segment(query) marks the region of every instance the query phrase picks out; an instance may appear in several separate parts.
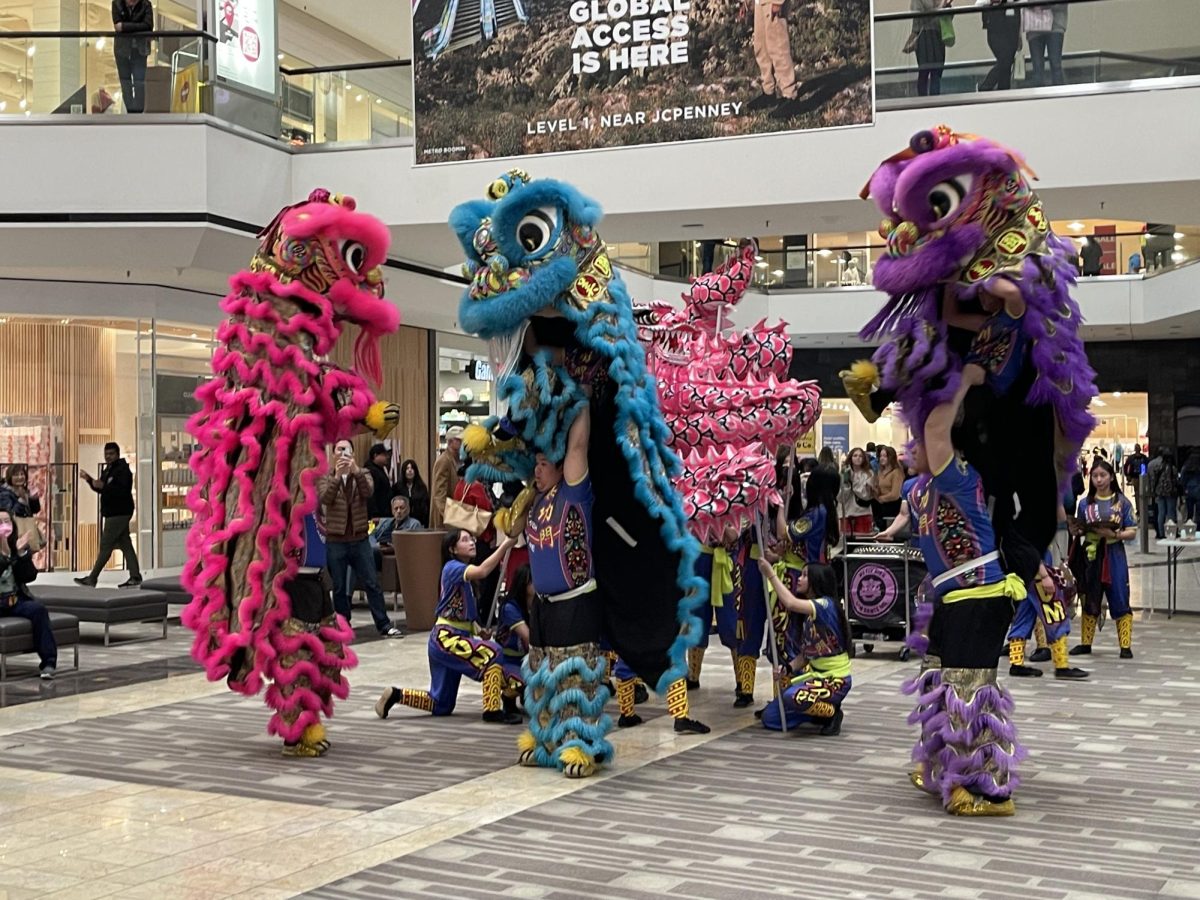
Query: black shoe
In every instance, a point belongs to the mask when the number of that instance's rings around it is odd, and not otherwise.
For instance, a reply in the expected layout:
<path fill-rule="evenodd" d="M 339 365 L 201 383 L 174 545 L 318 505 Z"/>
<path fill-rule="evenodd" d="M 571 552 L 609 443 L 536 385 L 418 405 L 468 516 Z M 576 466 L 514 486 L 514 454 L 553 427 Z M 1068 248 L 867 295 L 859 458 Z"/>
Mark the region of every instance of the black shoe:
<path fill-rule="evenodd" d="M 760 720 L 763 718 L 765 711 L 771 706 L 768 704 L 763 707 L 759 709 L 754 712 L 754 717 Z"/>
<path fill-rule="evenodd" d="M 1122 648 L 1120 651 L 1119 658 L 1124 659 L 1132 659 L 1133 657 L 1131 648 Z"/>
<path fill-rule="evenodd" d="M 1092 653 L 1092 649 L 1091 645 L 1086 645 L 1080 644 L 1070 649 L 1069 654 L 1070 656 L 1089 655 Z"/>
<path fill-rule="evenodd" d="M 647 687 L 643 684 L 639 682 L 635 684 L 634 693 L 634 700 L 635 704 L 642 704 L 648 701 L 649 697 L 649 692 Z"/>
<path fill-rule="evenodd" d="M 1082 669 L 1071 667 L 1055 669 L 1055 677 L 1065 679 L 1084 679 L 1088 678 L 1090 673 Z"/>
<path fill-rule="evenodd" d="M 132 578 L 132 577 L 117 586 L 120 588 L 136 588 L 141 586 L 142 582 L 142 578 Z"/>
<path fill-rule="evenodd" d="M 674 719 L 674 730 L 676 733 L 699 734 L 707 734 L 711 731 L 710 727 L 696 720 L 685 717 Z"/>
<path fill-rule="evenodd" d="M 618 727 L 623 728 L 635 727 L 643 723 L 644 719 L 635 713 L 631 715 L 623 715 L 618 718 Z"/>
<path fill-rule="evenodd" d="M 1022 665 L 1011 665 L 1009 669 L 1009 675 L 1015 677 L 1041 677 L 1043 673 L 1040 669 Z"/>
<path fill-rule="evenodd" d="M 837 708 L 835 715 L 822 726 L 819 733 L 824 736 L 835 736 L 840 735 L 844 714 L 841 708 Z"/>
<path fill-rule="evenodd" d="M 700 684 L 699 680 L 686 679 L 686 686 L 687 690 L 697 690 L 700 688 Z"/>
<path fill-rule="evenodd" d="M 97 587 L 97 582 L 89 577 L 77 577 L 73 579 L 75 583 L 81 586 L 92 587 Z"/>
<path fill-rule="evenodd" d="M 506 712 L 502 709 L 500 710 L 486 711 L 482 713 L 482 721 L 489 723 L 494 723 L 510 725 L 520 724 L 524 721 L 520 715 Z"/>
<path fill-rule="evenodd" d="M 519 708 L 515 697 L 502 697 L 502 708 L 507 713 L 515 715 L 521 715 L 521 712 Z"/>
<path fill-rule="evenodd" d="M 771 109 L 777 106 L 782 102 L 782 98 L 776 95 L 772 94 L 761 93 L 760 95 L 747 103 L 747 111 L 756 111 L 760 110 Z"/>
<path fill-rule="evenodd" d="M 377 716 L 382 719 L 387 718 L 391 708 L 397 704 L 402 695 L 400 690 L 395 688 L 391 688 L 384 691 L 376 703 L 374 709 Z"/>
<path fill-rule="evenodd" d="M 754 701 L 753 694 L 735 693 L 735 700 L 733 704 L 735 708 L 744 708 L 753 704 Z"/>
<path fill-rule="evenodd" d="M 1043 662 L 1050 661 L 1052 657 L 1051 651 L 1047 648 L 1043 647 L 1038 649 L 1028 657 L 1029 661 L 1034 662 Z"/>

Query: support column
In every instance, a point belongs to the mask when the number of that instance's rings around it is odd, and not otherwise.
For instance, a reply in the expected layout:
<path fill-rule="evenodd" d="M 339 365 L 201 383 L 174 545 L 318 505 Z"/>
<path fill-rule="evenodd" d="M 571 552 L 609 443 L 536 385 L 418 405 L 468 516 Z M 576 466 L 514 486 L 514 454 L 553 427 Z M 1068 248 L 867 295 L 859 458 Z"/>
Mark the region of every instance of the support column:
<path fill-rule="evenodd" d="M 28 41 L 28 45 L 35 49 L 26 71 L 32 79 L 32 85 L 27 83 L 25 95 L 28 101 L 28 111 L 41 114 L 54 112 L 84 85 L 83 38 L 45 38 Z M 80 31 L 80 0 L 33 0 L 31 28 L 37 31 Z M 76 102 L 79 106 L 78 112 L 86 112 L 86 89 L 81 98 Z"/>

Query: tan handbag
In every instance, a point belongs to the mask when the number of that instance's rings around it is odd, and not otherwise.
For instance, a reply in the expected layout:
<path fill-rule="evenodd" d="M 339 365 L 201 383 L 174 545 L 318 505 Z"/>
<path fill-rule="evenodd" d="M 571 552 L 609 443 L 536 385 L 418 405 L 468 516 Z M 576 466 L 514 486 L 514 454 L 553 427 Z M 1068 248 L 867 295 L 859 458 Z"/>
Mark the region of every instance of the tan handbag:
<path fill-rule="evenodd" d="M 35 518 L 31 517 L 25 517 L 13 516 L 14 529 L 18 536 L 24 535 L 28 536 L 28 546 L 31 552 L 39 552 L 45 544 L 45 538 L 41 531 Z"/>
<path fill-rule="evenodd" d="M 491 521 L 492 513 L 482 508 L 464 503 L 452 498 L 447 498 L 443 520 L 443 524 L 447 529 L 458 528 L 468 531 L 474 537 L 478 538 L 488 527 Z"/>

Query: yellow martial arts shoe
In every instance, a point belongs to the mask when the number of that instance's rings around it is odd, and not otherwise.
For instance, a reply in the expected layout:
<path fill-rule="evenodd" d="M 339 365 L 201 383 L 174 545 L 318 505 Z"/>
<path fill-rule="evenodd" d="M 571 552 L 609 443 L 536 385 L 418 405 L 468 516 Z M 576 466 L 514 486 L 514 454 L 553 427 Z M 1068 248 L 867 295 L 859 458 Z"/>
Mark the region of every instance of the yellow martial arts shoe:
<path fill-rule="evenodd" d="M 998 802 L 973 794 L 963 787 L 955 787 L 952 792 L 950 801 L 945 807 L 948 814 L 969 817 L 1005 817 L 1015 815 L 1015 806 L 1011 798 Z"/>

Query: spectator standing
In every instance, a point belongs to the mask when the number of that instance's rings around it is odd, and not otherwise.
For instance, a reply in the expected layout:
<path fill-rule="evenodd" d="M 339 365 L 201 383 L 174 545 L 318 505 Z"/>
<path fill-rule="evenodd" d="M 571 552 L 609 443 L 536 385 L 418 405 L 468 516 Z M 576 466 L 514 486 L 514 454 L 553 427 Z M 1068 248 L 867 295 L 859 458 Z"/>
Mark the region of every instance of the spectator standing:
<path fill-rule="evenodd" d="M 842 511 L 841 533 L 848 537 L 871 534 L 873 521 L 871 503 L 874 498 L 872 484 L 875 477 L 863 448 L 853 448 L 847 457 L 842 472 L 842 488 L 839 495 L 839 501 Z"/>
<path fill-rule="evenodd" d="M 1062 55 L 1068 12 L 1066 4 L 1054 7 L 1044 6 L 1027 7 L 1021 11 L 1022 26 L 1027 38 L 1031 62 L 1029 77 L 1031 84 L 1036 87 L 1046 85 L 1045 72 L 1047 57 L 1049 62 L 1050 83 L 1054 85 L 1065 84 L 1062 63 Z"/>
<path fill-rule="evenodd" d="M 901 492 L 904 480 L 904 472 L 900 467 L 894 449 L 888 446 L 879 446 L 878 451 L 878 472 L 876 473 L 874 486 L 875 498 L 872 503 L 875 525 L 878 530 L 883 530 L 887 524 L 886 520 L 893 519 L 898 515 L 901 504 Z"/>
<path fill-rule="evenodd" d="M 1195 522 L 1200 515 L 1200 450 L 1194 449 L 1190 453 L 1179 474 L 1179 482 L 1185 505 L 1185 519 Z"/>
<path fill-rule="evenodd" d="M 13 519 L 8 511 L 0 511 L 0 617 L 13 616 L 28 619 L 31 624 L 33 639 L 40 662 L 40 677 L 44 680 L 54 679 L 57 662 L 57 647 L 47 609 L 29 594 L 26 585 L 36 579 L 38 573 L 32 559 L 27 535 L 15 533 Z"/>
<path fill-rule="evenodd" d="M 945 63 L 946 47 L 942 37 L 941 24 L 936 13 L 951 6 L 952 0 L 911 0 L 911 12 L 921 14 L 913 18 L 912 31 L 903 49 L 906 53 L 915 51 L 918 67 L 917 91 L 919 96 L 941 95 L 941 78 Z"/>
<path fill-rule="evenodd" d="M 1011 90 L 1012 72 L 1016 55 L 1020 47 L 1021 17 L 1018 9 L 1008 8 L 1014 0 L 990 0 L 989 8 L 982 13 L 983 26 L 987 33 L 987 41 L 996 61 L 979 86 L 979 91 Z"/>
<path fill-rule="evenodd" d="M 393 496 L 406 496 L 409 501 L 410 514 L 423 529 L 430 522 L 430 498 L 429 489 L 420 475 L 416 462 L 412 459 L 406 459 L 401 466 L 400 480 L 393 486 Z"/>
<path fill-rule="evenodd" d="M 335 443 L 332 471 L 319 480 L 318 489 L 325 519 L 327 565 L 333 584 L 335 610 L 349 622 L 351 618 L 350 572 L 364 589 L 376 629 L 384 637 L 403 637 L 403 632 L 394 625 L 387 616 L 385 601 L 377 576 L 374 557 L 368 536 L 369 524 L 367 505 L 372 492 L 371 477 L 354 462 L 352 444 L 347 439 Z"/>
<path fill-rule="evenodd" d="M 433 464 L 430 521 L 430 527 L 434 529 L 442 529 L 444 522 L 446 500 L 451 497 L 458 482 L 458 473 L 463 431 L 460 426 L 452 426 L 446 432 L 447 447 Z"/>
<path fill-rule="evenodd" d="M 383 443 L 376 443 L 370 448 L 365 468 L 372 481 L 372 489 L 368 504 L 368 516 L 373 519 L 382 519 L 390 516 L 390 503 L 392 491 L 391 481 L 387 471 L 391 461 L 391 453 Z"/>
<path fill-rule="evenodd" d="M 1156 506 L 1156 536 L 1159 540 L 1164 537 L 1163 530 L 1167 521 L 1178 521 L 1178 482 L 1179 474 L 1172 454 L 1165 450 L 1160 457 L 1161 463 L 1151 476 L 1150 491 Z"/>
<path fill-rule="evenodd" d="M 114 55 L 122 90 L 122 96 L 127 114 L 141 114 L 145 108 L 145 82 L 147 63 L 151 42 L 144 34 L 153 31 L 153 8 L 150 0 L 113 0 L 111 10 L 114 30 L 118 33 L 113 42 Z"/>
<path fill-rule="evenodd" d="M 80 585 L 95 587 L 101 572 L 107 564 L 114 549 L 121 549 L 129 572 L 129 578 L 119 587 L 138 587 L 142 581 L 138 558 L 131 539 L 130 524 L 135 507 L 133 496 L 133 475 L 127 461 L 121 457 L 119 445 L 113 441 L 104 445 L 105 464 L 99 479 L 84 471 L 80 474 L 92 490 L 100 494 L 102 525 L 99 553 L 89 576 L 73 579 Z"/>
<path fill-rule="evenodd" d="M 1099 243 L 1094 236 L 1089 235 L 1085 238 L 1085 242 L 1079 253 L 1081 274 L 1085 276 L 1100 276 L 1102 269 L 1102 261 L 1103 251 Z"/>

